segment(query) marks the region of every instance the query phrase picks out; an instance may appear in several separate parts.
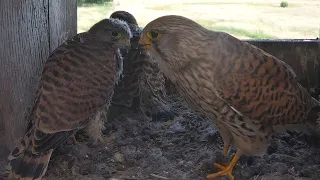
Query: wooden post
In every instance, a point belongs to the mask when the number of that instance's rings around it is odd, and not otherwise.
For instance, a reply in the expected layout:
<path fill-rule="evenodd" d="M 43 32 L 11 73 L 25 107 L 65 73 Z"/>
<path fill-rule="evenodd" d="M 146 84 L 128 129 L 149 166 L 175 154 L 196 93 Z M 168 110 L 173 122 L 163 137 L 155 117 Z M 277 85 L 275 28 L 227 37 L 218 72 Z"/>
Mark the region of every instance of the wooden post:
<path fill-rule="evenodd" d="M 26 124 L 24 117 L 24 112 L 26 108 L 32 101 L 41 71 L 44 63 L 49 54 L 62 42 L 68 38 L 76 34 L 77 22 L 77 9 L 76 0 L 45 0 L 41 1 L 23 0 L 16 1 L 10 0 L 1 0 L 0 7 L 0 100 L 0 148 L 5 146 L 11 150 L 19 139 L 23 135 Z"/>

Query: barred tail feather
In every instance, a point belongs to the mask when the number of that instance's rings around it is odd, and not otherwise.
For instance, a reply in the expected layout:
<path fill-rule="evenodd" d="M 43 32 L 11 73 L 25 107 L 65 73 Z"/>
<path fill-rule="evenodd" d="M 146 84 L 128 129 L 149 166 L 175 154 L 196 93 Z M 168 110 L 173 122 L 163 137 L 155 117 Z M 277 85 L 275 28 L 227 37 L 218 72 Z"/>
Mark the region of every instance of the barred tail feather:
<path fill-rule="evenodd" d="M 17 148 L 10 154 L 9 159 L 9 166 L 11 170 L 8 177 L 9 180 L 40 180 L 45 173 L 53 150 L 50 150 L 40 154 L 36 155 L 32 153 L 33 152 L 28 149 L 26 149 L 21 152 L 20 153 L 18 148 Z"/>

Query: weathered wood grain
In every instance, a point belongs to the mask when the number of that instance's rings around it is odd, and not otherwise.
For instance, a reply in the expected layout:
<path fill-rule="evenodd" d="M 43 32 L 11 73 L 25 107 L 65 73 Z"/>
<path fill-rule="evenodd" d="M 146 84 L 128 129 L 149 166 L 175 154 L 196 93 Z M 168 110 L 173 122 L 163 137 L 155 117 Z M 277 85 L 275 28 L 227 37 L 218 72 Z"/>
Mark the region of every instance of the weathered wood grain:
<path fill-rule="evenodd" d="M 51 53 L 54 49 L 68 38 L 76 34 L 77 32 L 77 1 L 75 0 L 56 0 L 52 1 L 49 1 L 49 17 L 50 39 L 50 51 Z"/>
<path fill-rule="evenodd" d="M 41 1 L 27 0 L 14 1 L 10 0 L 1 0 L 0 7 L 0 100 L 0 138 L 0 147 L 4 145 L 10 149 L 14 146 L 16 141 L 23 135 L 26 122 L 24 119 L 24 112 L 26 108 L 31 102 L 34 96 L 35 89 L 44 63 L 50 52 L 64 40 L 76 33 L 76 17 L 77 13 L 76 6 L 76 0 L 56 0 L 52 1 L 46 0 Z"/>

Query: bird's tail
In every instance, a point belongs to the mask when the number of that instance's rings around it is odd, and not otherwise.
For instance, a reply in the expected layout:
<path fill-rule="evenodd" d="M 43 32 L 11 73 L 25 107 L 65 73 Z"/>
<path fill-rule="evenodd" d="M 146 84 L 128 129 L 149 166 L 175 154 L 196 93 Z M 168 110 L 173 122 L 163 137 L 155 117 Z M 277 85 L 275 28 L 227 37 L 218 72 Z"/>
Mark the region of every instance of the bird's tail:
<path fill-rule="evenodd" d="M 15 148 L 11 153 L 8 158 L 9 162 L 9 168 L 10 170 L 8 178 L 10 180 L 40 180 L 45 173 L 51 156 L 53 150 L 51 150 L 41 153 L 37 154 L 33 154 L 31 149 L 24 146 L 22 145 L 26 144 L 22 142 L 20 146 Z"/>

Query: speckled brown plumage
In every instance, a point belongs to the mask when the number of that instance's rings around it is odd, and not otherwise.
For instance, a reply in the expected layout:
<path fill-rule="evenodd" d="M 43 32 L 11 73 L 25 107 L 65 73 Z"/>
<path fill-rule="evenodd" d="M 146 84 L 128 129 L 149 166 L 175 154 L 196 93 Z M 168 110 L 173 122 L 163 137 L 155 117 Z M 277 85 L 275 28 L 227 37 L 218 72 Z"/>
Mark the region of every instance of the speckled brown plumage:
<path fill-rule="evenodd" d="M 316 121 L 319 110 L 319 102 L 313 98 L 297 81 L 294 71 L 284 62 L 256 47 L 240 40 L 226 33 L 207 30 L 192 20 L 179 16 L 163 16 L 149 23 L 142 32 L 140 43 L 144 48 L 159 64 L 164 73 L 172 82 L 190 106 L 211 118 L 216 125 L 224 142 L 224 151 L 227 152 L 230 144 L 234 143 L 236 150 L 236 154 L 228 166 L 216 165 L 222 171 L 207 176 L 208 180 L 218 176 L 227 175 L 233 180 L 232 170 L 238 159 L 242 154 L 257 155 L 266 152 L 268 141 L 272 134 L 286 130 L 294 130 L 309 133 L 320 133 Z"/>
<path fill-rule="evenodd" d="M 124 66 L 122 81 L 116 86 L 114 95 L 111 104 L 123 106 L 141 111 L 148 119 L 155 119 L 161 116 L 166 116 L 171 119 L 175 116 L 168 107 L 165 100 L 166 98 L 165 79 L 162 72 L 159 67 L 158 63 L 150 59 L 149 55 L 142 54 L 140 49 L 138 49 L 138 42 L 142 29 L 138 25 L 134 16 L 128 12 L 124 11 L 116 11 L 111 14 L 109 18 L 114 18 L 122 20 L 129 24 L 133 37 L 131 40 L 131 48 L 128 52 L 124 50 L 120 51 L 123 57 Z"/>
<path fill-rule="evenodd" d="M 119 52 L 117 48 L 126 47 L 130 45 L 129 41 L 131 33 L 127 24 L 121 21 L 105 19 L 97 23 L 87 32 L 79 34 L 68 40 L 57 48 L 49 57 L 44 66 L 40 82 L 36 94 L 36 100 L 27 119 L 29 123 L 25 135 L 21 140 L 19 146 L 12 151 L 9 157 L 11 171 L 9 175 L 9 179 L 40 179 L 45 174 L 50 158 L 52 151 L 71 137 L 74 133 L 88 125 L 92 119 L 101 108 L 110 102 L 113 92 L 114 87 L 121 69 L 117 68 L 116 56 Z"/>

